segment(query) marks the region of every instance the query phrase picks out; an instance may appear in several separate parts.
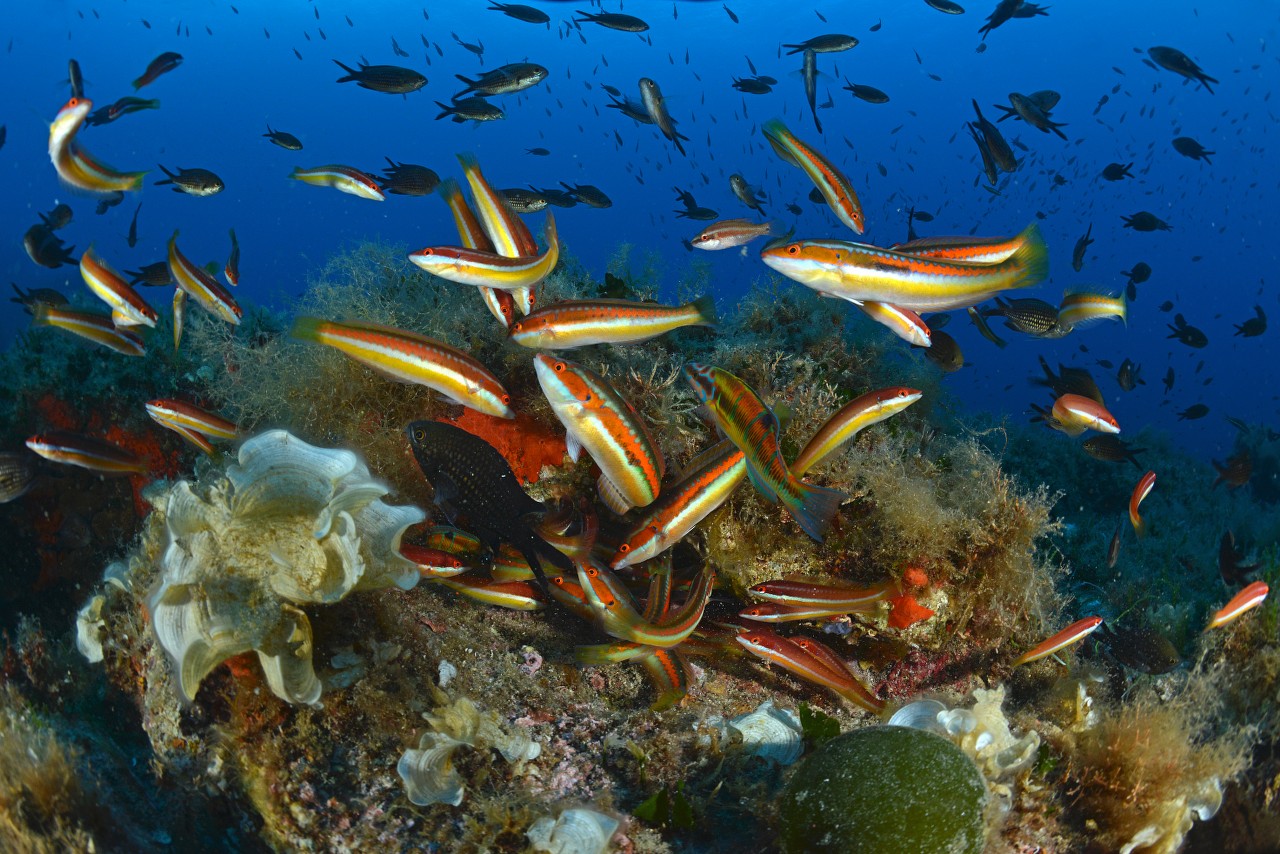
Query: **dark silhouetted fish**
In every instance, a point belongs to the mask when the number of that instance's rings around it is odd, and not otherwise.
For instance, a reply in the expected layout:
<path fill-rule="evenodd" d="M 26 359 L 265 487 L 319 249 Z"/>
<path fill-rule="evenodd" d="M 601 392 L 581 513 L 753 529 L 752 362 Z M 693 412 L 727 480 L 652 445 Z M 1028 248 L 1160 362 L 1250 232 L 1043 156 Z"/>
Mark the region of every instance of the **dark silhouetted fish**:
<path fill-rule="evenodd" d="M 1101 175 L 1105 180 L 1112 181 L 1117 181 L 1134 177 L 1130 171 L 1134 163 L 1125 164 L 1115 163 L 1111 163 L 1102 171 Z"/>
<path fill-rule="evenodd" d="M 1173 230 L 1170 225 L 1152 213 L 1145 211 L 1141 211 L 1130 216 L 1122 216 L 1125 228 L 1130 228 L 1140 232 L 1151 232 L 1159 230 L 1166 231 Z"/>
<path fill-rule="evenodd" d="M 1215 460 L 1211 461 L 1217 475 L 1212 487 L 1215 487 L 1220 483 L 1224 483 L 1230 491 L 1245 485 L 1252 475 L 1253 463 L 1251 454 L 1245 449 L 1227 458 L 1226 463 L 1220 463 Z"/>
<path fill-rule="evenodd" d="M 1205 74 L 1201 68 L 1181 51 L 1170 47 L 1159 46 L 1150 48 L 1147 52 L 1152 61 L 1159 66 L 1203 85 L 1211 94 L 1213 91 L 1208 83 L 1218 83 L 1218 80 Z"/>
<path fill-rule="evenodd" d="M 1199 142 L 1192 138 L 1188 137 L 1177 137 L 1172 142 L 1174 149 L 1179 153 L 1193 160 L 1203 160 L 1207 163 L 1211 163 L 1209 156 L 1217 152 L 1206 150 Z"/>
<path fill-rule="evenodd" d="M 36 305 L 40 304 L 58 306 L 68 305 L 68 299 L 58 291 L 46 288 L 32 288 L 24 291 L 15 283 L 10 283 L 16 295 L 9 300 L 22 305 L 28 314 L 34 315 Z"/>
<path fill-rule="evenodd" d="M 1181 313 L 1175 315 L 1174 324 L 1167 326 L 1171 331 L 1167 338 L 1175 339 L 1187 346 L 1198 349 L 1207 346 L 1208 342 L 1207 335 L 1201 330 L 1188 324 Z"/>
<path fill-rule="evenodd" d="M 295 151 L 302 150 L 303 146 L 299 139 L 292 134 L 286 132 L 273 130 L 268 123 L 267 128 L 267 133 L 262 135 L 273 143 L 287 150 Z"/>
<path fill-rule="evenodd" d="M 1127 460 L 1133 463 L 1137 467 L 1142 468 L 1137 460 L 1136 455 L 1146 450 L 1141 448 L 1134 448 L 1116 435 L 1100 433 L 1084 441 L 1082 446 L 1086 453 L 1098 460 L 1110 462 L 1123 462 Z"/>
<path fill-rule="evenodd" d="M 1256 337 L 1261 335 L 1266 331 L 1267 325 L 1266 317 L 1264 312 L 1260 306 L 1254 305 L 1255 317 L 1249 319 L 1240 324 L 1233 324 L 1235 327 L 1235 336 L 1249 337 Z"/>
<path fill-rule="evenodd" d="M 535 24 L 549 24 L 550 18 L 545 12 L 527 5 L 494 2 L 487 9 L 493 11 L 499 11 L 510 17 L 520 21 Z"/>
<path fill-rule="evenodd" d="M 367 65 L 360 62 L 358 71 L 337 60 L 333 61 L 347 73 L 342 77 L 338 78 L 336 82 L 357 82 L 358 86 L 374 91 L 390 94 L 407 94 L 422 88 L 427 82 L 427 78 L 414 70 L 394 65 Z"/>
<path fill-rule="evenodd" d="M 438 174 L 426 167 L 414 164 L 398 163 L 389 158 L 385 158 L 390 165 L 382 170 L 386 174 L 385 178 L 378 179 L 382 190 L 394 194 L 414 196 L 426 196 L 432 194 L 440 182 Z"/>
<path fill-rule="evenodd" d="M 1178 420 L 1195 420 L 1205 417 L 1209 412 L 1209 407 L 1202 403 L 1197 403 L 1178 413 Z"/>
<path fill-rule="evenodd" d="M 1085 257 L 1085 253 L 1090 245 L 1095 242 L 1091 237 L 1092 224 L 1090 223 L 1085 234 L 1080 237 L 1075 244 L 1072 255 L 1072 269 L 1079 273 L 1082 269 Z"/>
<path fill-rule="evenodd" d="M 851 82 L 846 78 L 846 84 L 843 88 L 852 93 L 854 97 L 869 103 L 880 104 L 888 103 L 890 99 L 886 93 L 875 87 L 863 84 L 855 84 Z"/>
<path fill-rule="evenodd" d="M 1138 384 L 1145 385 L 1145 381 L 1140 378 L 1140 366 L 1128 358 L 1123 360 L 1117 373 L 1117 382 L 1125 392 L 1132 391 Z"/>
<path fill-rule="evenodd" d="M 581 19 L 573 19 L 574 24 L 580 24 L 584 22 L 591 22 L 606 28 L 629 33 L 640 33 L 649 30 L 649 25 L 642 19 L 632 15 L 617 13 L 594 13 L 579 11 L 575 14 L 583 15 Z"/>
<path fill-rule="evenodd" d="M 1243 564 L 1244 555 L 1236 549 L 1234 534 L 1229 530 L 1224 533 L 1220 543 L 1218 561 L 1220 576 L 1225 584 L 1230 588 L 1235 589 L 1244 586 L 1247 575 L 1259 569 L 1259 564 Z"/>
<path fill-rule="evenodd" d="M 160 164 L 159 168 L 168 178 L 155 182 L 156 185 L 173 185 L 173 191 L 201 197 L 215 195 L 223 190 L 225 185 L 221 178 L 210 170 L 199 168 L 181 168 L 175 173 Z"/>

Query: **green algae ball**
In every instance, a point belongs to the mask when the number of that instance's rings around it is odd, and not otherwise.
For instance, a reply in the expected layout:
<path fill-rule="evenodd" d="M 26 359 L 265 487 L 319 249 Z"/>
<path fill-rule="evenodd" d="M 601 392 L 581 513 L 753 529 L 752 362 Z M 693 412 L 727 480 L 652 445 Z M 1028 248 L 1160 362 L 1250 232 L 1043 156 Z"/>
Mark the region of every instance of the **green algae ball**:
<path fill-rule="evenodd" d="M 984 812 L 989 794 L 979 769 L 959 748 L 943 737 L 927 731 L 895 726 L 879 726 L 846 733 L 825 743 L 799 766 L 789 783 L 780 805 L 783 849 L 791 854 L 814 852 L 854 852 L 868 854 L 981 854 L 985 843 Z"/>

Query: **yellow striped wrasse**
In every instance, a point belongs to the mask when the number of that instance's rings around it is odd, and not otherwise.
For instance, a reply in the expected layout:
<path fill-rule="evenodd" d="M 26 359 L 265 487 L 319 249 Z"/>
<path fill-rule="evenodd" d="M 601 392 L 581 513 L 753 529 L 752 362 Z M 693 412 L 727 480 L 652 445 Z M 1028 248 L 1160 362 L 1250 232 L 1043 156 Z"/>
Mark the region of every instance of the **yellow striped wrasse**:
<path fill-rule="evenodd" d="M 579 581 L 605 632 L 619 639 L 666 649 L 677 646 L 691 635 L 701 620 L 713 589 L 715 574 L 708 566 L 702 569 L 682 606 L 674 612 L 666 614 L 656 622 L 648 622 L 634 607 L 611 570 L 581 561 L 578 565 Z"/>
<path fill-rule="evenodd" d="M 777 153 L 785 160 L 801 168 L 816 186 L 837 218 L 859 235 L 864 232 L 865 219 L 859 200 L 848 178 L 820 153 L 793 135 L 779 119 L 773 119 L 763 125 L 762 130 Z"/>
<path fill-rule="evenodd" d="M 146 472 L 148 467 L 144 461 L 123 448 L 104 440 L 65 431 L 53 431 L 33 436 L 26 440 L 25 446 L 42 457 L 54 462 L 82 467 L 103 474 L 138 474 Z"/>
<path fill-rule="evenodd" d="M 762 260 L 774 270 L 821 293 L 853 301 L 879 301 L 916 311 L 947 310 L 975 305 L 1003 291 L 1034 286 L 1048 274 L 1047 247 L 1035 224 L 1022 233 L 1022 244 L 1003 262 L 981 265 L 941 259 L 925 258 L 847 241 L 819 239 L 773 243 L 761 251 Z"/>
<path fill-rule="evenodd" d="M 874 600 L 855 607 L 842 607 L 807 604 L 787 604 L 779 602 L 757 603 L 743 608 L 739 613 L 740 617 L 753 621 L 774 623 L 804 621 L 812 621 L 858 613 L 870 613 L 877 607 Z"/>
<path fill-rule="evenodd" d="M 378 201 L 385 201 L 385 195 L 374 178 L 363 172 L 352 167 L 336 164 L 331 164 L 308 169 L 295 167 L 289 177 L 309 185 L 323 187 L 330 187 L 361 198 Z"/>
<path fill-rule="evenodd" d="M 231 251 L 223 270 L 224 276 L 229 285 L 234 286 L 238 286 L 240 278 L 239 266 L 240 254 L 240 249 L 234 229 L 232 227 L 229 231 L 231 243 Z"/>
<path fill-rule="evenodd" d="M 174 399 L 157 399 L 148 402 L 145 406 L 148 414 L 152 419 L 163 426 L 171 428 L 180 428 L 198 433 L 211 438 L 233 440 L 239 437 L 238 427 L 231 421 L 188 402 Z"/>
<path fill-rule="evenodd" d="M 1238 593 L 1222 608 L 1214 614 L 1205 628 L 1206 632 L 1224 625 L 1232 621 L 1246 612 L 1262 604 L 1269 592 L 1269 586 L 1264 581 L 1255 581 L 1244 588 Z"/>
<path fill-rule="evenodd" d="M 1079 620 L 1052 636 L 1017 658 L 1011 665 L 1015 667 L 1049 656 L 1066 647 L 1080 641 L 1097 629 L 1103 622 L 1102 618 L 1094 616 Z"/>
<path fill-rule="evenodd" d="M 461 243 L 465 248 L 492 251 L 494 247 L 483 227 L 463 195 L 455 179 L 449 178 L 441 182 L 438 191 L 449 207 L 459 234 Z M 509 328 L 515 316 L 515 303 L 510 293 L 481 286 L 480 292 L 486 306 L 493 315 L 505 328 Z"/>
<path fill-rule="evenodd" d="M 743 246 L 756 238 L 773 234 L 773 222 L 756 223 L 744 218 L 718 221 L 708 226 L 689 241 L 694 248 L 714 251 Z"/>
<path fill-rule="evenodd" d="M 668 649 L 658 649 L 638 661 L 645 669 L 658 694 L 658 698 L 650 707 L 651 711 L 659 712 L 671 708 L 685 696 L 694 677 L 690 664 L 680 651 Z"/>
<path fill-rule="evenodd" d="M 173 331 L 173 341 L 175 353 L 178 350 L 184 329 L 185 313 L 185 308 L 187 293 L 180 288 L 175 288 L 172 305 Z"/>
<path fill-rule="evenodd" d="M 536 531 L 541 538 L 572 560 L 587 559 L 594 547 L 599 528 L 599 519 L 594 510 L 589 507 L 579 512 L 570 506 L 559 508 L 546 514 L 536 527 Z"/>
<path fill-rule="evenodd" d="M 453 402 L 492 416 L 510 419 L 516 416 L 510 405 L 510 396 L 497 378 L 473 357 L 444 343 L 407 331 L 383 325 L 363 323 L 340 323 L 312 317 L 301 317 L 296 320 L 291 334 L 298 339 L 329 346 L 394 381 L 424 385 L 438 392 Z"/>
<path fill-rule="evenodd" d="M 431 580 L 462 595 L 485 604 L 515 610 L 530 611 L 539 610 L 545 607 L 547 603 L 535 586 L 521 581 L 505 582 L 476 578 L 464 574 L 456 577 L 431 576 Z"/>
<path fill-rule="evenodd" d="M 424 533 L 424 547 L 439 550 L 466 560 L 478 560 L 486 548 L 479 538 L 472 534 L 451 526 L 433 526 Z"/>
<path fill-rule="evenodd" d="M 1026 232 L 1012 237 L 977 238 L 970 236 L 945 236 L 920 238 L 891 246 L 892 251 L 924 258 L 931 258 L 979 264 L 993 264 L 1006 260 L 1023 244 Z"/>
<path fill-rule="evenodd" d="M 1127 325 L 1127 306 L 1124 293 L 1114 294 L 1092 292 L 1084 290 L 1070 290 L 1065 293 L 1059 308 L 1058 317 L 1060 325 L 1070 328 L 1080 327 L 1096 322 L 1113 318 L 1117 318 Z"/>
<path fill-rule="evenodd" d="M 83 279 L 90 290 L 111 308 L 113 322 L 117 327 L 141 325 L 153 328 L 158 318 L 157 313 L 133 288 L 123 275 L 102 259 L 91 245 L 80 258 L 79 268 Z"/>
<path fill-rule="evenodd" d="M 66 183 L 79 189 L 99 193 L 123 192 L 140 189 L 146 172 L 119 172 L 90 155 L 75 139 L 76 135 L 93 105 L 89 99 L 72 97 L 59 112 L 50 127 L 48 153 L 58 175 Z"/>
<path fill-rule="evenodd" d="M 856 303 L 868 317 L 887 328 L 900 338 L 915 346 L 928 348 L 932 343 L 932 333 L 927 325 L 916 312 L 886 303 L 873 301 L 862 301 Z"/>
<path fill-rule="evenodd" d="M 741 483 L 747 471 L 744 455 L 733 443 L 725 439 L 703 452 L 690 463 L 679 481 L 664 488 L 659 498 L 651 505 L 624 537 L 609 562 L 613 569 L 622 569 L 658 556 L 681 540 L 699 523 L 722 504 Z"/>
<path fill-rule="evenodd" d="M 859 432 L 865 428 L 885 420 L 906 409 L 921 398 L 922 391 L 905 387 L 890 387 L 866 393 L 855 398 L 830 417 L 810 440 L 791 465 L 792 473 L 800 477 L 842 446 L 856 437 Z"/>
<path fill-rule="evenodd" d="M 639 414 L 607 380 L 584 366 L 540 353 L 534 361 L 538 381 L 554 413 L 566 429 L 570 456 L 576 460 L 581 448 L 585 448 L 602 471 L 600 485 L 601 499 L 619 515 L 634 506 L 646 507 L 657 498 L 665 466 L 661 450 Z"/>
<path fill-rule="evenodd" d="M 737 635 L 735 640 L 751 653 L 764 660 L 775 664 L 804 680 L 824 687 L 860 707 L 872 712 L 880 711 L 884 704 L 869 691 L 846 667 L 842 666 L 838 670 L 791 639 L 764 628 L 754 627 Z"/>
<path fill-rule="evenodd" d="M 145 356 L 145 348 L 141 339 L 129 329 L 117 328 L 110 316 L 93 312 L 81 311 L 38 302 L 34 307 L 33 325 L 55 327 L 69 332 L 119 353 L 130 356 Z"/>
<path fill-rule="evenodd" d="M 691 303 L 681 306 L 664 306 L 659 304 L 610 299 L 559 302 L 538 309 L 510 325 L 509 338 L 524 347 L 550 349 L 568 349 L 599 343 L 623 344 L 644 341 L 673 330 L 688 326 L 709 326 L 717 323 L 712 295 L 706 295 Z"/>
<path fill-rule="evenodd" d="M 208 438 L 202 434 L 193 430 L 183 427 L 175 425 L 164 425 L 180 436 L 188 442 L 207 455 L 212 455 L 215 451 L 214 447 Z"/>
<path fill-rule="evenodd" d="M 547 250 L 539 255 L 510 258 L 494 253 L 454 246 L 428 247 L 409 255 L 409 260 L 427 272 L 452 282 L 490 287 L 510 291 L 534 287 L 550 274 L 559 259 L 559 244 L 553 215 L 548 212 L 546 230 Z"/>
<path fill-rule="evenodd" d="M 776 416 L 747 384 L 737 377 L 719 368 L 692 362 L 684 367 L 685 376 L 701 401 L 705 404 L 725 436 L 744 453 L 748 476 L 762 496 L 774 503 L 780 502 L 809 536 L 821 542 L 845 496 L 841 492 L 801 482 L 788 468 L 781 452 L 781 430 Z"/>
<path fill-rule="evenodd" d="M 475 156 L 469 153 L 458 155 L 477 207 L 480 220 L 497 254 L 513 258 L 533 256 L 538 254 L 537 245 L 528 227 L 502 195 L 493 188 L 484 177 Z M 521 314 L 529 313 L 535 301 L 534 285 L 512 291 L 510 295 Z"/>
<path fill-rule="evenodd" d="M 1156 473 L 1148 470 L 1140 479 L 1131 494 L 1128 506 L 1129 517 L 1138 537 L 1144 536 L 1146 531 L 1146 524 L 1139 514 L 1139 508 L 1141 504 L 1153 489 L 1156 481 Z"/>
<path fill-rule="evenodd" d="M 168 265 L 170 273 L 178 288 L 185 292 L 209 313 L 233 325 L 238 325 L 242 316 L 242 310 L 231 295 L 215 278 L 202 268 L 192 262 L 181 252 L 176 243 L 179 232 L 175 231 L 168 244 Z"/>
<path fill-rule="evenodd" d="M 884 601 L 898 592 L 898 585 L 890 581 L 864 587 L 844 584 L 828 584 L 793 578 L 785 578 L 758 584 L 748 589 L 752 596 L 774 603 L 795 606 L 805 605 L 836 610 L 835 613 L 850 613 L 860 611 L 880 601 Z"/>
<path fill-rule="evenodd" d="M 423 578 L 446 578 L 455 576 L 467 571 L 470 567 L 457 556 L 441 550 L 418 545 L 401 543 L 400 554 L 408 560 L 414 563 Z"/>
<path fill-rule="evenodd" d="M 509 544 L 502 543 L 493 555 L 490 571 L 493 580 L 502 582 L 535 580 L 536 575 L 528 561 L 520 552 Z"/>
<path fill-rule="evenodd" d="M 1076 394 L 1068 393 L 1057 397 L 1046 422 L 1071 436 L 1077 436 L 1089 429 L 1108 434 L 1117 434 L 1121 431 L 1117 420 L 1103 405 L 1089 398 Z"/>
<path fill-rule="evenodd" d="M 841 694 L 869 711 L 879 711 L 885 705 L 864 684 L 860 675 L 853 670 L 845 660 L 827 646 L 811 638 L 800 636 L 790 638 L 794 643 L 820 663 L 836 674 L 847 674 L 850 681 L 847 685 L 848 694 Z"/>

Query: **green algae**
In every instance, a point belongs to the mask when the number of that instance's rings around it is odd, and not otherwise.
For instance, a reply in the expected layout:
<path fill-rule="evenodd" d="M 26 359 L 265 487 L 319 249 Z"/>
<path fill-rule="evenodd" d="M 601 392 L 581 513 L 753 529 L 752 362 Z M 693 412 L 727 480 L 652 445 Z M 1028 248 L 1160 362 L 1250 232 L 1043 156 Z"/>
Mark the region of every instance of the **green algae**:
<path fill-rule="evenodd" d="M 800 764 L 787 787 L 781 803 L 781 839 L 786 852 L 847 852 L 853 854 L 978 854 L 984 850 L 986 834 L 984 816 L 988 795 L 981 773 L 971 760 L 950 741 L 930 732 L 900 727 L 880 726 L 850 732 L 829 741 Z"/>

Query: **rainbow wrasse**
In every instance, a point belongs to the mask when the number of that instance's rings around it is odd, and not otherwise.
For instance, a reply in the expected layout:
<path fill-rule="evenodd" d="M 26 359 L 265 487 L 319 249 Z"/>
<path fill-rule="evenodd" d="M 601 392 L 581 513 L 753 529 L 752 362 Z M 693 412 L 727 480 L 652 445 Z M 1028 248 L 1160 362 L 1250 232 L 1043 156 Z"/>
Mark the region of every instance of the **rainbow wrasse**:
<path fill-rule="evenodd" d="M 53 462 L 81 467 L 103 474 L 139 474 L 148 470 L 146 462 L 114 443 L 81 434 L 63 431 L 52 431 L 33 436 L 26 440 L 27 447 L 40 456 Z"/>
<path fill-rule="evenodd" d="M 890 387 L 866 393 L 852 400 L 830 417 L 810 440 L 791 465 L 792 472 L 799 477 L 848 442 L 855 438 L 862 429 L 885 420 L 906 409 L 921 398 L 922 391 L 905 387 Z"/>
<path fill-rule="evenodd" d="M 865 219 L 859 199 L 848 178 L 824 156 L 792 134 L 780 120 L 774 119 L 765 123 L 761 128 L 769 142 L 781 158 L 803 170 L 812 181 L 837 218 L 857 234 L 864 233 Z"/>
<path fill-rule="evenodd" d="M 685 326 L 711 326 L 716 322 L 713 297 L 707 295 L 691 303 L 680 306 L 668 306 L 652 303 L 605 299 L 558 302 L 538 309 L 510 325 L 510 340 L 526 347 L 548 349 L 567 349 L 602 343 L 619 344 L 640 342 Z"/>
<path fill-rule="evenodd" d="M 64 182 L 78 189 L 96 193 L 107 193 L 140 190 L 146 171 L 119 172 L 87 152 L 75 138 L 92 108 L 92 100 L 72 97 L 59 112 L 50 126 L 48 153 L 58 175 Z"/>
<path fill-rule="evenodd" d="M 802 482 L 790 471 L 780 451 L 781 429 L 776 416 L 747 384 L 737 377 L 719 368 L 692 362 L 684 367 L 685 377 L 727 438 L 743 452 L 748 476 L 759 492 L 770 501 L 782 504 L 807 534 L 817 541 L 822 540 L 844 497 L 842 493 Z"/>

